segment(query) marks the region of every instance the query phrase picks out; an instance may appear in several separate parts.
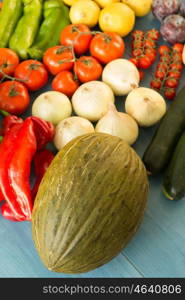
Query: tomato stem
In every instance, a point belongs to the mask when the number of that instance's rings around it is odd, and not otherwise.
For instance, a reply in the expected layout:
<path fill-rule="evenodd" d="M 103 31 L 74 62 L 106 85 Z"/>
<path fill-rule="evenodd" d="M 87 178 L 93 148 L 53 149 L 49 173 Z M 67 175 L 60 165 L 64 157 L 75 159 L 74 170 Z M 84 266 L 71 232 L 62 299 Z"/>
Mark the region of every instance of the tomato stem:
<path fill-rule="evenodd" d="M 6 112 L 8 111 L 0 110 L 0 112 L 4 117 L 5 115 L 5 117 L 10 115 L 10 113 Z"/>
<path fill-rule="evenodd" d="M 0 68 L 0 72 L 3 76 L 0 82 L 1 84 L 4 80 L 5 79 L 9 79 L 13 81 L 17 81 L 25 83 L 27 81 L 25 80 L 13 77 L 7 74 L 1 69 Z"/>
<path fill-rule="evenodd" d="M 3 136 L 0 136 L 0 144 L 2 142 L 3 138 Z"/>

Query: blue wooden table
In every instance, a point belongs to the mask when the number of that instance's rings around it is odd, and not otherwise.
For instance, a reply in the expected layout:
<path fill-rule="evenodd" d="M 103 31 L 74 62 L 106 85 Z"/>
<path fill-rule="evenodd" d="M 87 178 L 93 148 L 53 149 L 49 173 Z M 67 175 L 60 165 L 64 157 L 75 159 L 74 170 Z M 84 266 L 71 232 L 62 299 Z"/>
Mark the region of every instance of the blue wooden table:
<path fill-rule="evenodd" d="M 19 223 L 14 223 L 4 219 L 0 215 L 0 277 L 101 277 L 119 277 L 123 278 L 130 277 L 185 277 L 185 200 L 175 202 L 165 199 L 161 191 L 161 177 L 150 178 L 150 193 L 147 207 L 143 222 L 139 230 L 133 239 L 125 249 L 117 257 L 107 264 L 91 272 L 78 275 L 70 275 L 54 273 L 49 271 L 45 268 L 40 260 L 32 242 L 31 229 L 31 224 L 27 222 Z M 152 137 L 155 127 L 146 129 L 140 129 L 140 135 L 138 141 L 134 147 L 141 156 Z M 150 15 L 144 18 L 137 20 L 136 28 L 143 29 L 159 28 L 159 23 L 153 17 L 151 13 Z M 154 67 L 147 71 L 146 80 L 143 81 L 142 86 L 149 86 L 149 82 L 151 78 Z M 120 111 L 124 109 L 124 98 L 119 98 L 116 104 Z M 126 38 L 127 50 L 126 56 L 129 56 L 130 46 L 130 37 Z M 33 99 L 43 91 L 40 91 L 31 95 Z M 181 85 L 185 84 L 185 71 L 184 73 Z M 51 87 L 47 85 L 47 91 Z"/>

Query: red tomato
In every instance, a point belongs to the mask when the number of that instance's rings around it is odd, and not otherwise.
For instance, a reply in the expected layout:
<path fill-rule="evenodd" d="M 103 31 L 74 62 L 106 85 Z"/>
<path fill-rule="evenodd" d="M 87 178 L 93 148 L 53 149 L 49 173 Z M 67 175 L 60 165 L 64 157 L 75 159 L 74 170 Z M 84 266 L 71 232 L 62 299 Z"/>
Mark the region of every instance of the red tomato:
<path fill-rule="evenodd" d="M 156 52 L 154 49 L 153 51 L 149 49 L 146 49 L 145 54 L 145 55 L 150 59 L 151 63 L 155 63 L 154 62 L 156 59 Z"/>
<path fill-rule="evenodd" d="M 132 48 L 133 50 L 136 49 L 144 47 L 143 46 L 143 41 L 141 40 L 134 40 L 132 43 Z"/>
<path fill-rule="evenodd" d="M 146 56 L 144 56 L 140 58 L 139 59 L 139 67 L 143 69 L 146 69 L 150 67 L 151 66 L 151 62 L 149 58 L 145 55 Z"/>
<path fill-rule="evenodd" d="M 144 41 L 144 44 L 145 48 L 155 48 L 156 44 L 155 45 L 155 41 L 147 39 Z"/>
<path fill-rule="evenodd" d="M 165 82 L 165 87 L 174 88 L 176 88 L 178 85 L 179 81 L 177 79 L 173 78 L 168 78 Z"/>
<path fill-rule="evenodd" d="M 10 49 L 6 48 L 0 48 L 0 78 L 2 78 L 4 72 L 7 75 L 13 75 L 15 69 L 19 63 L 19 58 L 15 52 Z"/>
<path fill-rule="evenodd" d="M 169 64 L 171 63 L 171 56 L 167 53 L 163 54 L 160 58 L 160 61 L 163 62 L 165 62 Z"/>
<path fill-rule="evenodd" d="M 95 35 L 90 44 L 90 51 L 91 55 L 100 61 L 101 63 L 106 64 L 111 61 L 115 59 L 123 57 L 125 46 L 123 39 L 116 33 L 109 33 L 105 32 L 107 33 L 99 33 Z"/>
<path fill-rule="evenodd" d="M 134 49 L 136 50 L 132 51 L 132 55 L 137 58 L 141 56 L 142 54 L 143 56 L 143 50 L 141 49 Z"/>
<path fill-rule="evenodd" d="M 165 97 L 170 100 L 173 100 L 176 95 L 176 90 L 173 88 L 167 88 L 164 93 Z"/>
<path fill-rule="evenodd" d="M 139 65 L 139 63 L 137 58 L 132 58 L 128 60 L 131 61 L 137 68 Z"/>
<path fill-rule="evenodd" d="M 174 70 L 178 71 L 177 70 L 181 72 L 183 69 L 183 64 L 179 62 L 180 63 L 172 63 L 170 66 L 170 70 L 173 71 L 171 70 L 176 71 Z"/>
<path fill-rule="evenodd" d="M 50 72 L 51 74 L 55 75 L 59 73 L 64 70 L 70 70 L 73 68 L 74 64 L 74 58 L 73 53 L 71 48 L 67 46 L 55 46 L 50 48 L 44 53 L 43 60 L 43 61 L 45 65 Z"/>
<path fill-rule="evenodd" d="M 90 56 L 82 56 L 75 62 L 74 71 L 80 81 L 84 83 L 90 81 L 99 79 L 102 73 L 102 67 L 98 61 L 94 58 Z"/>
<path fill-rule="evenodd" d="M 30 102 L 30 99 L 27 88 L 21 83 L 17 81 L 6 81 L 0 84 L 0 110 L 8 111 L 11 115 L 12 114 L 18 115 L 24 112 L 27 108 Z"/>
<path fill-rule="evenodd" d="M 56 75 L 52 82 L 52 86 L 53 90 L 58 91 L 62 93 L 63 93 L 69 97 L 71 97 L 77 89 L 79 87 L 79 83 L 77 79 L 75 79 L 75 76 L 71 73 L 73 72 L 67 71 L 63 71 Z"/>
<path fill-rule="evenodd" d="M 159 47 L 158 51 L 160 55 L 167 54 L 165 53 L 170 53 L 171 51 L 171 50 L 168 46 L 164 45 L 163 45 Z"/>
<path fill-rule="evenodd" d="M 147 37 L 150 39 L 157 41 L 159 39 L 160 35 L 159 31 L 156 30 L 156 29 L 152 29 L 147 32 Z"/>
<path fill-rule="evenodd" d="M 164 79 L 166 75 L 165 72 L 159 69 L 157 69 L 155 73 L 155 77 L 158 78 L 162 80 Z"/>
<path fill-rule="evenodd" d="M 144 32 L 141 30 L 136 30 L 132 33 L 132 37 L 135 39 L 139 37 L 139 38 L 143 38 L 144 36 Z"/>
<path fill-rule="evenodd" d="M 91 38 L 92 40 L 92 35 L 90 30 L 86 25 L 82 24 L 71 24 L 67 26 L 66 26 L 62 32 L 61 31 L 60 40 L 60 44 L 62 45 L 71 46 L 73 45 L 74 46 L 74 50 L 77 55 L 79 55 L 83 54 L 88 51 L 90 44 Z"/>
<path fill-rule="evenodd" d="M 150 84 L 153 89 L 161 90 L 160 89 L 162 85 L 162 81 L 161 83 L 160 79 L 153 79 Z"/>
<path fill-rule="evenodd" d="M 164 62 L 159 62 L 157 66 L 157 70 L 163 71 L 165 74 L 167 72 L 169 68 L 168 64 L 167 64 Z"/>
<path fill-rule="evenodd" d="M 173 50 L 177 52 L 182 54 L 184 46 L 184 45 L 180 43 L 177 43 L 173 45 Z"/>
<path fill-rule="evenodd" d="M 173 54 L 172 61 L 177 63 L 180 62 L 181 64 L 182 60 L 182 53 L 178 52 L 174 52 Z"/>
<path fill-rule="evenodd" d="M 175 71 L 171 70 L 173 71 L 169 71 L 168 76 L 176 79 L 180 79 L 181 75 L 181 72 L 177 70 Z"/>
<path fill-rule="evenodd" d="M 29 90 L 31 91 L 35 91 L 41 88 L 47 84 L 48 80 L 48 72 L 45 67 L 42 63 L 36 60 L 30 60 L 27 60 L 20 63 L 15 70 L 14 75 L 17 79 L 18 79 L 24 80 L 24 83 Z"/>

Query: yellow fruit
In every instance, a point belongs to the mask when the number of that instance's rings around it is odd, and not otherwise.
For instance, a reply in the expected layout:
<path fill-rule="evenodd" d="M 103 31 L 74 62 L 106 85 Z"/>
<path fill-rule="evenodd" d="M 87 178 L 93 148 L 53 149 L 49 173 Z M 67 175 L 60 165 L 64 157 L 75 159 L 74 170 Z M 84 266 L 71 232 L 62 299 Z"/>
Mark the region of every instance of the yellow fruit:
<path fill-rule="evenodd" d="M 123 37 L 127 35 L 132 31 L 135 24 L 135 14 L 133 10 L 129 7 L 126 5 L 122 3 L 113 3 L 102 9 L 102 10 L 100 14 L 99 21 L 99 25 L 102 31 L 115 32 L 119 34 Z"/>
<path fill-rule="evenodd" d="M 81 23 L 86 25 L 90 27 L 94 27 L 98 22 L 100 11 L 98 4 L 91 0 L 79 0 L 71 6 L 69 14 L 71 22 L 74 24 L 78 24 Z"/>
<path fill-rule="evenodd" d="M 71 6 L 78 1 L 80 0 L 63 0 L 63 1 L 66 5 Z"/>
<path fill-rule="evenodd" d="M 122 0 L 123 3 L 127 5 L 134 10 L 136 16 L 138 17 L 142 17 L 146 15 L 151 11 L 152 1 L 153 0 Z"/>
<path fill-rule="evenodd" d="M 120 2 L 120 0 L 95 0 L 95 1 L 99 6 L 103 8 L 107 6 L 112 3 L 116 2 Z"/>

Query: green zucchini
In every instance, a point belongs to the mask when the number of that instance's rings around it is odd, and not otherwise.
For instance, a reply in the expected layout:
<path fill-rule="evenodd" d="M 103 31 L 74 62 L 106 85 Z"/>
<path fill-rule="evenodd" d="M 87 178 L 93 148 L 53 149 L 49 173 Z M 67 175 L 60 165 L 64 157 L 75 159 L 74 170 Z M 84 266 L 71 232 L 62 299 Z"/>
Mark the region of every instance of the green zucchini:
<path fill-rule="evenodd" d="M 168 164 L 174 150 L 178 141 L 182 134 L 185 130 L 185 87 L 183 87 L 178 94 L 168 110 L 166 114 L 163 118 L 150 143 L 145 152 L 143 157 L 143 161 L 149 174 L 157 174 L 164 170 L 167 165 Z"/>
<path fill-rule="evenodd" d="M 164 179 L 163 188 L 163 192 L 166 197 L 171 200 L 178 200 L 185 196 L 185 132 L 184 132 L 181 137 L 178 143 L 166 172 Z"/>

